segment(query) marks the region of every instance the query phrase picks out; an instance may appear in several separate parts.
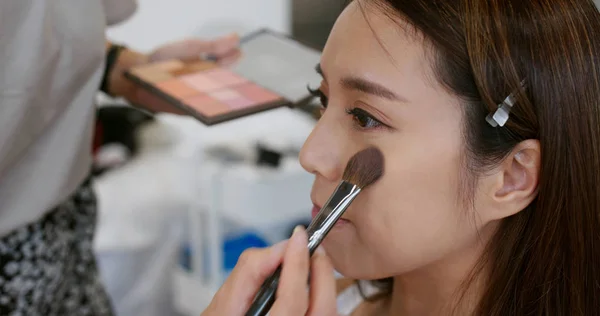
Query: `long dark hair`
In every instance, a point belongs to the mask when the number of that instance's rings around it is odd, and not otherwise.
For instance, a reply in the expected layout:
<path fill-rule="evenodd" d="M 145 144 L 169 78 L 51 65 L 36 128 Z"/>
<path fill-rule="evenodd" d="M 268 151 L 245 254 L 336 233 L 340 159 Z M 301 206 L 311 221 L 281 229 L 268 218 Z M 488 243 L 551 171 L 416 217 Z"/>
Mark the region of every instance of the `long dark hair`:
<path fill-rule="evenodd" d="M 518 143 L 530 139 L 538 139 L 541 147 L 541 166 L 537 197 L 526 209 L 504 220 L 472 273 L 477 274 L 486 266 L 486 287 L 476 310 L 476 315 L 594 315 L 600 313 L 600 66 L 600 14 L 591 0 L 391 0 L 359 1 L 361 6 L 374 5 L 405 29 L 407 23 L 420 33 L 432 49 L 432 69 L 437 79 L 452 93 L 464 101 L 465 178 L 463 191 L 467 200 L 472 199 L 478 176 L 504 159 Z M 514 90 L 518 101 L 512 109 L 507 125 L 493 128 L 484 119 Z M 519 88 L 522 80 L 526 80 L 526 89 Z"/>

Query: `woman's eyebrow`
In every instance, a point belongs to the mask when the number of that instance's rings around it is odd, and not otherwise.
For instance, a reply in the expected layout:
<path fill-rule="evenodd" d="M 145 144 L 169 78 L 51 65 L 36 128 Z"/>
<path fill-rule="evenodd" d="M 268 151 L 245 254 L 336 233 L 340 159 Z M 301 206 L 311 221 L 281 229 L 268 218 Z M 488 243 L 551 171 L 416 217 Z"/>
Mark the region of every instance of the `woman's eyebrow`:
<path fill-rule="evenodd" d="M 358 91 L 376 96 L 382 98 L 394 101 L 408 102 L 408 100 L 382 85 L 364 78 L 352 76 L 348 76 L 340 79 L 340 83 L 344 88 L 349 90 Z M 320 64 L 317 64 L 315 68 L 316 72 L 326 79 Z"/>

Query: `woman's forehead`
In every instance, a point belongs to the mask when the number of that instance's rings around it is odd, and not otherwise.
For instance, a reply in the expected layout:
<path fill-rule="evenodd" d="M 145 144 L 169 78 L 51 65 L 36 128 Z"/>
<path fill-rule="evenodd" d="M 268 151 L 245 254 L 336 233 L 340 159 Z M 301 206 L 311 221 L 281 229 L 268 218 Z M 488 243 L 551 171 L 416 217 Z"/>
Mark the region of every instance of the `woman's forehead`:
<path fill-rule="evenodd" d="M 422 40 L 415 36 L 415 32 L 398 19 L 393 19 L 376 6 L 372 5 L 367 6 L 355 0 L 344 10 L 336 22 L 331 33 L 322 55 L 321 66 L 326 75 L 332 77 L 359 76 L 379 82 L 390 87 L 410 87 L 419 84 L 432 83 L 428 78 L 430 66 Z"/>

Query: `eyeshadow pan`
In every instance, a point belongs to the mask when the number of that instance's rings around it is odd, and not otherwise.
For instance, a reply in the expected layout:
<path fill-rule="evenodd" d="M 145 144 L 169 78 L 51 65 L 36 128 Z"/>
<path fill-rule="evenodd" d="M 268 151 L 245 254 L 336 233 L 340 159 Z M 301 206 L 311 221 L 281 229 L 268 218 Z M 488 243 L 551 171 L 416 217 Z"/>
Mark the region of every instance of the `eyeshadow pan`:
<path fill-rule="evenodd" d="M 206 116 L 214 116 L 224 114 L 231 110 L 227 105 L 216 100 L 206 95 L 196 96 L 185 99 L 185 103 L 199 112 Z"/>
<path fill-rule="evenodd" d="M 250 107 L 257 104 L 255 102 L 247 98 L 243 97 L 238 97 L 240 98 L 231 99 L 224 102 L 232 108 L 235 109 L 240 109 Z"/>
<path fill-rule="evenodd" d="M 217 69 L 211 70 L 205 73 L 212 78 L 226 85 L 230 86 L 235 85 L 242 84 L 247 82 L 247 80 L 236 74 L 228 70 L 221 68 Z"/>
<path fill-rule="evenodd" d="M 276 101 L 282 99 L 280 96 L 264 88 L 253 83 L 248 83 L 236 87 L 236 90 L 239 92 L 245 97 L 258 103 L 268 103 Z"/>
<path fill-rule="evenodd" d="M 236 91 L 231 89 L 224 89 L 209 93 L 210 96 L 228 105 L 233 109 L 239 109 L 247 107 L 257 103 L 245 97 Z"/>
<path fill-rule="evenodd" d="M 197 90 L 203 92 L 207 92 L 216 90 L 224 86 L 223 84 L 216 81 L 207 76 L 202 73 L 187 75 L 179 77 L 183 82 Z"/>
<path fill-rule="evenodd" d="M 162 71 L 158 69 L 148 68 L 137 68 L 129 71 L 136 76 L 140 77 L 143 80 L 154 84 L 160 82 L 169 80 L 173 78 L 169 73 Z"/>
<path fill-rule="evenodd" d="M 191 87 L 184 82 L 180 80 L 176 79 L 169 80 L 157 83 L 156 86 L 163 91 L 178 99 L 181 99 L 199 94 L 199 91 Z"/>
<path fill-rule="evenodd" d="M 242 96 L 242 95 L 234 90 L 230 89 L 224 89 L 215 91 L 209 93 L 210 96 L 218 100 L 223 101 L 231 100 L 239 98 L 243 97 Z"/>

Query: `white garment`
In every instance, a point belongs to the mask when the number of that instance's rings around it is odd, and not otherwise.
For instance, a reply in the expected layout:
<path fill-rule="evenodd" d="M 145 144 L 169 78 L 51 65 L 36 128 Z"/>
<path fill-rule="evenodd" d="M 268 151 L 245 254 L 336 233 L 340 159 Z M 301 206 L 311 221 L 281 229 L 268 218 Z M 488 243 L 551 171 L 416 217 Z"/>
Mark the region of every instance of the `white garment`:
<path fill-rule="evenodd" d="M 87 175 L 91 167 L 91 144 L 93 133 L 95 109 L 93 101 L 102 77 L 105 52 L 105 30 L 108 22 L 117 22 L 116 16 L 122 19 L 132 14 L 135 8 L 135 0 L 1 0 L 0 5 L 0 236 L 39 217 L 70 195 Z"/>
<path fill-rule="evenodd" d="M 338 295 L 337 300 L 337 307 L 338 315 L 343 316 L 348 316 L 352 314 L 364 301 L 364 296 L 369 297 L 375 295 L 380 290 L 371 283 L 372 282 L 366 281 L 358 281 L 360 284 L 360 290 L 359 288 L 359 284 L 355 283 L 350 286 L 344 290 Z"/>

